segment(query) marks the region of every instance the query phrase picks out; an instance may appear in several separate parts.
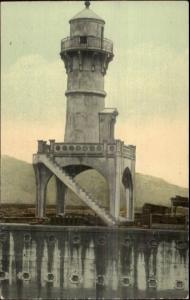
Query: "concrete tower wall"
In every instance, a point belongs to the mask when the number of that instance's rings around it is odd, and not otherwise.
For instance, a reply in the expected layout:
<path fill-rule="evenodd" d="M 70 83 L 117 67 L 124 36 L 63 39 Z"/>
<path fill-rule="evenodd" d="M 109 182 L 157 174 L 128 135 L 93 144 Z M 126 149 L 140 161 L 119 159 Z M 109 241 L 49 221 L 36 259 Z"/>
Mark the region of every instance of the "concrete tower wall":
<path fill-rule="evenodd" d="M 102 64 L 101 57 L 94 55 L 94 52 L 83 52 L 79 54 L 78 52 L 74 52 L 71 56 L 72 71 L 68 72 L 67 89 L 66 93 L 67 97 L 67 102 L 66 125 L 64 142 L 99 142 L 99 126 L 98 113 L 103 110 L 105 106 L 104 95 L 105 95 L 104 88 L 104 75 L 102 71 Z"/>
<path fill-rule="evenodd" d="M 86 94 L 82 93 L 75 93 L 67 96 L 67 114 L 66 121 L 65 136 L 64 141 L 67 143 L 76 143 L 80 142 L 97 143 L 99 142 L 99 125 L 98 114 L 104 107 L 104 97 L 93 94 L 87 93 Z"/>
<path fill-rule="evenodd" d="M 77 55 L 73 55 L 72 58 L 72 72 L 68 72 L 68 80 L 67 89 L 70 91 L 78 89 L 85 91 L 92 90 L 102 92 L 104 93 L 104 75 L 102 71 L 102 64 L 101 57 L 94 57 L 93 53 L 84 53 L 86 54 L 81 54 L 81 58 Z"/>

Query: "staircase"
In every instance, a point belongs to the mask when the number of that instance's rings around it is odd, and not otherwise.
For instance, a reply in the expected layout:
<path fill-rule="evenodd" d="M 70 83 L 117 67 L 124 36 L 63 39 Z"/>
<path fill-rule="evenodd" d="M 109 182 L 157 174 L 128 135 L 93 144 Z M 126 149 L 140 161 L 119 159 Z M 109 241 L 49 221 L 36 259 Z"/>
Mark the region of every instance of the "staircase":
<path fill-rule="evenodd" d="M 116 225 L 116 221 L 114 217 L 110 215 L 107 211 L 99 206 L 96 200 L 92 198 L 92 195 L 91 195 L 87 192 L 70 176 L 63 170 L 57 162 L 55 162 L 53 158 L 46 156 L 48 155 L 42 154 L 44 155 L 40 155 L 40 159 L 39 161 L 41 162 L 57 176 L 66 186 L 70 189 L 88 206 L 94 211 L 96 212 L 96 213 L 107 225 L 112 226 Z"/>

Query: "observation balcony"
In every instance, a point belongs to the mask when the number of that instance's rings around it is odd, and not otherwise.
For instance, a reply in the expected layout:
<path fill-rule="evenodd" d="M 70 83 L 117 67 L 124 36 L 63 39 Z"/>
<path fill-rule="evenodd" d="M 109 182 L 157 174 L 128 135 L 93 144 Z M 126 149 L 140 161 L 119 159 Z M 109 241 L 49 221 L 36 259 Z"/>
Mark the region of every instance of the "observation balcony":
<path fill-rule="evenodd" d="M 54 141 L 56 140 L 50 140 L 50 144 L 47 144 L 47 141 L 39 140 L 38 143 L 38 149 L 37 153 L 40 154 L 45 154 L 60 157 L 84 156 L 93 157 L 91 156 L 98 157 L 115 157 L 118 153 L 124 157 L 127 158 L 131 159 L 135 159 L 135 146 L 131 145 L 125 145 L 120 141 L 112 143 L 58 143 Z"/>
<path fill-rule="evenodd" d="M 86 36 L 76 36 L 72 37 L 69 37 L 62 39 L 61 44 L 61 52 L 64 52 L 70 50 L 79 50 L 83 49 L 90 50 L 97 50 L 105 52 L 107 52 L 112 55 L 113 55 L 113 43 L 111 40 L 103 38 L 104 39 L 98 38 L 100 37 Z"/>

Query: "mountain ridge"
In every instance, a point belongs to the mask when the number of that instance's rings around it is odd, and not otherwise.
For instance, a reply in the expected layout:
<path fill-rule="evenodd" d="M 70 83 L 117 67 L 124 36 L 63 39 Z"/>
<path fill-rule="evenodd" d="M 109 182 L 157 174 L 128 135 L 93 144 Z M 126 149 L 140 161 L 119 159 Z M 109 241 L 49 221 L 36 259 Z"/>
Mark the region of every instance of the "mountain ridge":
<path fill-rule="evenodd" d="M 11 203 L 28 204 L 35 203 L 35 178 L 33 169 L 31 164 L 22 160 L 6 155 L 1 155 L 1 203 Z M 142 207 L 144 203 L 149 203 L 170 206 L 170 198 L 179 195 L 187 197 L 189 189 L 172 184 L 161 178 L 158 178 L 151 175 L 136 173 L 136 188 L 135 192 L 136 196 L 135 207 Z M 75 177 L 77 182 L 85 188 L 89 190 L 92 194 L 95 194 L 97 199 L 101 199 L 102 206 L 108 206 L 108 189 L 102 176 L 94 170 L 88 170 Z M 47 190 L 47 202 L 52 205 L 55 201 L 55 193 L 54 178 L 51 178 Z M 66 204 L 73 205 L 83 205 L 77 196 L 70 191 L 68 191 L 66 198 Z"/>

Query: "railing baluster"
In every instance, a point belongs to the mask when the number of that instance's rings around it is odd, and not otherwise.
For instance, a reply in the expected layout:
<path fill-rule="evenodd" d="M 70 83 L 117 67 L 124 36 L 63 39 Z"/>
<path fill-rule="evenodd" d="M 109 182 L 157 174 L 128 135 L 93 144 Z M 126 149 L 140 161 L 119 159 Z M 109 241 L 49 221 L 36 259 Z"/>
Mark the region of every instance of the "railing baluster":
<path fill-rule="evenodd" d="M 87 36 L 87 43 L 83 45 L 81 44 L 80 43 L 80 37 L 78 36 L 74 37 L 68 37 L 64 39 L 62 39 L 61 44 L 61 50 L 63 51 L 67 49 L 70 49 L 83 47 L 88 48 L 100 49 L 106 51 L 113 52 L 113 42 L 110 40 L 104 38 L 103 41 L 101 38 L 97 37 L 95 37 Z"/>

